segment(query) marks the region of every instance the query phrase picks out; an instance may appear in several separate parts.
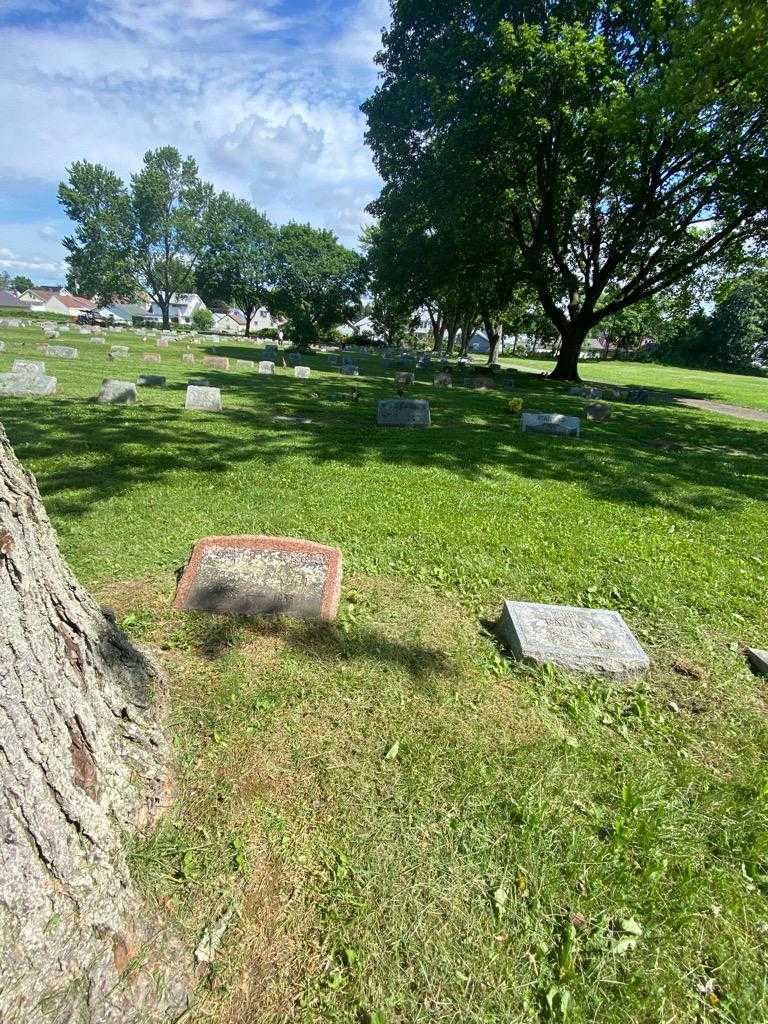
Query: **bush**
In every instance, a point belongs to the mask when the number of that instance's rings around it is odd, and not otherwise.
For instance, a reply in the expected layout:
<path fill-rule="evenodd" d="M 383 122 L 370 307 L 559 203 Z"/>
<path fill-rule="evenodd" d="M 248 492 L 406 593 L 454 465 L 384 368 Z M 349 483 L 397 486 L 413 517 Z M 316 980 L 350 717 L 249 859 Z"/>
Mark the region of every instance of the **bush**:
<path fill-rule="evenodd" d="M 196 330 L 203 332 L 210 331 L 213 326 L 214 320 L 213 314 L 207 308 L 199 307 L 193 313 L 191 319 Z"/>
<path fill-rule="evenodd" d="M 265 327 L 259 329 L 256 333 L 256 337 L 263 338 L 269 340 L 278 340 L 279 336 L 279 333 L 277 329 L 273 327 Z"/>

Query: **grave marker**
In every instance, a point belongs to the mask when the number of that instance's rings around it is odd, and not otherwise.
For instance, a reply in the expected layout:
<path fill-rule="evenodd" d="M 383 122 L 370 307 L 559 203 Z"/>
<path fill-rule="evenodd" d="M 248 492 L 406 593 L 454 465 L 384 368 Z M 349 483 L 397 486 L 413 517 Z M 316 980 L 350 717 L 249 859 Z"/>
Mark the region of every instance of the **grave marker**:
<path fill-rule="evenodd" d="M 66 346 L 49 345 L 45 345 L 40 348 L 46 355 L 56 357 L 70 359 L 78 358 L 79 354 L 78 349 Z"/>
<path fill-rule="evenodd" d="M 342 368 L 342 375 L 350 376 L 359 377 L 359 369 L 357 366 L 350 364 L 345 364 Z"/>
<path fill-rule="evenodd" d="M 645 672 L 650 666 L 650 661 L 620 614 L 616 611 L 509 601 L 505 601 L 499 625 L 500 635 L 517 659 L 536 664 L 552 664 L 569 671 L 622 678 Z"/>
<path fill-rule="evenodd" d="M 140 375 L 137 379 L 137 386 L 154 387 L 164 388 L 166 385 L 166 379 L 164 376 L 154 375 Z"/>
<path fill-rule="evenodd" d="M 148 363 L 152 363 L 157 364 L 161 363 L 161 357 L 159 353 L 144 353 L 143 358 L 143 362 Z"/>
<path fill-rule="evenodd" d="M 127 346 L 116 346 L 109 350 L 107 355 L 109 360 L 128 358 L 129 354 L 129 350 Z"/>
<path fill-rule="evenodd" d="M 394 376 L 394 382 L 398 385 L 407 385 L 415 383 L 415 376 L 413 372 L 397 371 Z"/>
<path fill-rule="evenodd" d="M 275 363 L 271 361 L 265 360 L 259 362 L 258 367 L 258 373 L 261 375 L 273 375 L 275 370 Z"/>
<path fill-rule="evenodd" d="M 229 370 L 229 360 L 227 357 L 223 357 L 206 355 L 203 359 L 203 365 L 207 367 L 225 371 Z"/>
<path fill-rule="evenodd" d="M 184 353 L 182 356 L 182 362 L 189 364 L 195 364 L 195 358 L 194 354 L 190 353 Z"/>
<path fill-rule="evenodd" d="M 452 388 L 453 381 L 450 373 L 437 373 L 434 377 L 434 386 L 441 388 Z"/>
<path fill-rule="evenodd" d="M 174 609 L 243 616 L 283 615 L 316 621 L 333 621 L 337 614 L 342 574 L 341 550 L 312 542 L 279 537 L 256 536 L 207 537 L 195 545 L 181 578 L 174 602 Z"/>
<path fill-rule="evenodd" d="M 609 405 L 596 403 L 594 404 L 589 404 L 585 406 L 585 413 L 588 421 L 593 422 L 602 422 L 611 418 L 612 410 Z"/>
<path fill-rule="evenodd" d="M 16 359 L 12 365 L 12 372 L 18 374 L 22 374 L 30 376 L 45 376 L 45 364 L 41 362 Z"/>
<path fill-rule="evenodd" d="M 202 385 L 202 382 L 194 385 L 190 384 L 187 389 L 185 407 L 188 410 L 198 410 L 219 412 L 222 411 L 221 393 L 219 388 Z"/>
<path fill-rule="evenodd" d="M 302 366 L 298 365 L 294 367 L 294 377 L 298 379 L 309 379 L 311 376 L 311 368 L 307 366 Z"/>
<path fill-rule="evenodd" d="M 421 399 L 394 399 L 378 401 L 377 409 L 377 424 L 381 426 L 402 427 L 429 427 L 431 423 L 430 405 L 428 401 Z"/>
<path fill-rule="evenodd" d="M 580 436 L 580 421 L 578 417 L 567 416 L 560 414 L 534 413 L 522 413 L 521 428 L 523 432 L 529 431 L 567 436 Z"/>
<path fill-rule="evenodd" d="M 760 675 L 768 675 L 768 650 L 764 650 L 747 647 L 746 650 L 747 657 L 753 669 Z"/>
<path fill-rule="evenodd" d="M 57 385 L 57 379 L 41 373 L 35 374 L 22 371 L 0 373 L 0 395 L 4 395 L 16 397 L 25 397 L 41 395 L 45 396 L 55 394 Z"/>
<path fill-rule="evenodd" d="M 130 382 L 113 379 L 104 379 L 102 383 L 101 389 L 96 398 L 96 401 L 101 404 L 135 404 L 138 398 L 136 385 Z"/>
<path fill-rule="evenodd" d="M 237 359 L 236 364 L 237 367 L 244 368 L 253 369 L 255 364 L 253 360 Z"/>

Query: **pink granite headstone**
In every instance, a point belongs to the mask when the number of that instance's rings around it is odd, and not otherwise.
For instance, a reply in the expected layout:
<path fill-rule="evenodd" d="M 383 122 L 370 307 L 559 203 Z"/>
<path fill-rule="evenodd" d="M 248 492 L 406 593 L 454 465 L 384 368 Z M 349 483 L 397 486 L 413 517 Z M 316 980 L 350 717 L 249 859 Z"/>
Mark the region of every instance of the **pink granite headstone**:
<path fill-rule="evenodd" d="M 203 365 L 207 367 L 222 370 L 229 370 L 229 359 L 225 357 L 213 356 L 208 355 L 203 358 Z"/>
<path fill-rule="evenodd" d="M 249 617 L 281 615 L 310 620 L 333 621 L 337 615 L 342 575 L 342 555 L 339 549 L 304 540 L 266 536 L 207 537 L 196 543 L 181 576 L 173 606 L 177 610 L 206 612 Z"/>

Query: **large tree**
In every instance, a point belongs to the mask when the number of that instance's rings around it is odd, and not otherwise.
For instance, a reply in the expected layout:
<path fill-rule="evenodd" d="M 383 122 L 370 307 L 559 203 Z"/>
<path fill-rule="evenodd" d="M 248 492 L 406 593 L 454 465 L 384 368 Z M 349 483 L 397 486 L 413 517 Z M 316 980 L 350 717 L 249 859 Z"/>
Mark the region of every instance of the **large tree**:
<path fill-rule="evenodd" d="M 161 309 L 164 328 L 169 326 L 169 310 L 172 294 L 188 292 L 194 284 L 197 266 L 209 246 L 211 225 L 209 211 L 214 194 L 212 186 L 200 180 L 197 165 L 192 157 L 182 158 L 175 148 L 169 146 L 146 152 L 141 170 L 132 176 L 129 187 L 113 172 L 101 165 L 83 161 L 75 162 L 68 170 L 68 180 L 59 185 L 59 200 L 76 227 L 74 235 L 64 238 L 71 275 L 85 292 L 106 299 L 114 295 L 132 295 L 142 291 L 148 292 Z"/>
<path fill-rule="evenodd" d="M 367 137 L 386 185 L 374 210 L 383 218 L 407 196 L 418 198 L 438 236 L 446 228 L 489 232 L 486 260 L 492 271 L 501 245 L 517 254 L 511 268 L 531 286 L 562 339 L 555 378 L 576 379 L 578 357 L 587 334 L 602 320 L 675 285 L 701 266 L 713 265 L 766 228 L 768 200 L 767 106 L 768 102 L 768 9 L 762 0 L 547 0 L 392 0 L 393 21 L 378 59 L 383 81 L 364 106 L 369 125 Z"/>
<path fill-rule="evenodd" d="M 277 273 L 276 230 L 266 217 L 247 202 L 224 192 L 214 199 L 211 218 L 210 247 L 198 270 L 197 279 L 201 293 L 208 299 L 222 299 L 242 310 L 246 320 L 245 335 L 249 336 L 254 313 L 263 306 L 269 307 L 272 302 Z"/>
<path fill-rule="evenodd" d="M 347 322 L 359 307 L 360 297 L 365 289 L 366 277 L 363 260 L 358 254 L 340 244 L 332 232 L 313 228 L 309 225 L 291 222 L 280 229 L 276 242 L 276 288 L 272 302 L 273 311 L 284 314 L 289 320 L 288 336 L 301 348 L 318 341 L 335 327 Z"/>
<path fill-rule="evenodd" d="M 79 584 L 60 554 L 33 477 L 23 470 L 0 426 L 0 1019 L 9 1024 L 40 1024 L 44 1021 L 124 1022 L 154 1021 L 182 1008 L 185 965 L 162 954 L 175 946 L 166 937 L 133 964 L 150 932 L 127 869 L 123 837 L 153 818 L 166 801 L 169 749 L 156 720 L 155 697 L 160 673 L 147 656 L 135 648 Z"/>

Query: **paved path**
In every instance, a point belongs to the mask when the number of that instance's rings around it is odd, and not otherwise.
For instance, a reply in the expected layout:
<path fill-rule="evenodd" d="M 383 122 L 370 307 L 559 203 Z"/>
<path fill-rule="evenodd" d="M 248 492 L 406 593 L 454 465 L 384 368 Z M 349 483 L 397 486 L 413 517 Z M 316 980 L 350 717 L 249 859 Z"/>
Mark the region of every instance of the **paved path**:
<path fill-rule="evenodd" d="M 741 419 L 756 421 L 768 422 L 768 412 L 744 407 L 701 399 L 677 398 L 675 403 L 703 410 L 719 413 Z"/>

